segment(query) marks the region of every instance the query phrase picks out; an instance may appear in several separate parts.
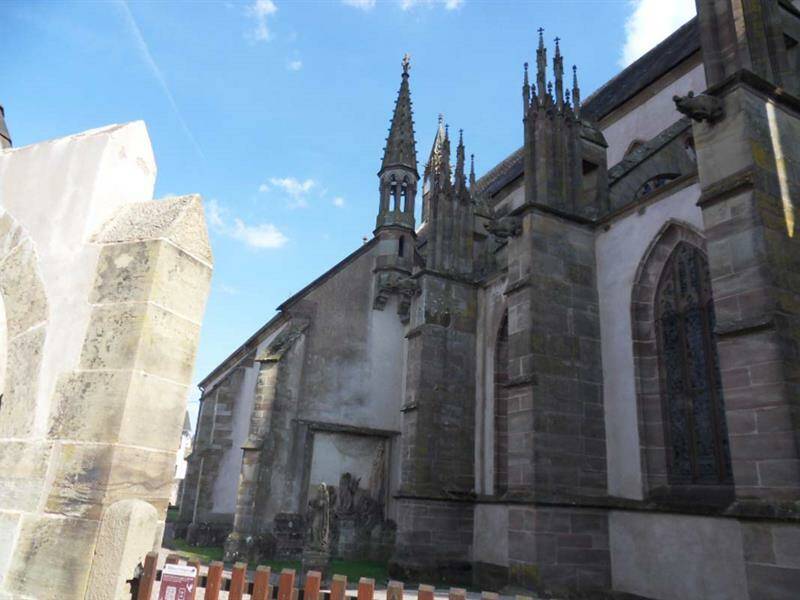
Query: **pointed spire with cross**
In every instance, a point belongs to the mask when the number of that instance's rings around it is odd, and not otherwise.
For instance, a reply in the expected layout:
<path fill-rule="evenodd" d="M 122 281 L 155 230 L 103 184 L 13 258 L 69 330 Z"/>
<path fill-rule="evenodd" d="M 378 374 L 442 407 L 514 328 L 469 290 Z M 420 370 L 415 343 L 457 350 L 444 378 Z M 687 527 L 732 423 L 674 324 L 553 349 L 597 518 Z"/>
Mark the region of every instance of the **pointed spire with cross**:
<path fill-rule="evenodd" d="M 553 60 L 553 68 L 555 79 L 555 100 L 559 111 L 563 110 L 563 76 L 564 72 L 563 63 L 563 58 L 560 51 L 560 45 L 559 47 L 560 37 L 555 37 L 555 52 Z"/>

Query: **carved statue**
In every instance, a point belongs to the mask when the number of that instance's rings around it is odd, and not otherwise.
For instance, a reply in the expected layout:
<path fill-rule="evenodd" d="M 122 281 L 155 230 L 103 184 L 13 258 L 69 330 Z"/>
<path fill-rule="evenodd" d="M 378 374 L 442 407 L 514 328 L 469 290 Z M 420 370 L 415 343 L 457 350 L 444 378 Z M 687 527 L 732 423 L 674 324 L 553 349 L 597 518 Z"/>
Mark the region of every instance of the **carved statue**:
<path fill-rule="evenodd" d="M 311 549 L 321 552 L 327 552 L 330 546 L 331 532 L 331 495 L 329 487 L 325 483 L 321 483 L 317 488 L 316 496 L 309 502 L 308 506 L 309 518 L 308 544 Z"/>
<path fill-rule="evenodd" d="M 355 512 L 356 504 L 356 497 L 360 482 L 360 478 L 355 478 L 349 473 L 344 473 L 340 478 L 338 494 L 338 499 L 336 511 L 337 515 L 350 515 Z"/>
<path fill-rule="evenodd" d="M 691 91 L 684 97 L 676 95 L 672 97 L 678 111 L 697 122 L 705 121 L 712 124 L 722 119 L 724 114 L 721 102 L 718 98 L 705 94 L 696 95 Z"/>
<path fill-rule="evenodd" d="M 404 296 L 412 297 L 418 293 L 420 288 L 417 279 L 407 276 L 399 279 L 396 283 L 396 289 Z"/>
<path fill-rule="evenodd" d="M 516 237 L 522 233 L 522 223 L 520 217 L 510 216 L 505 216 L 492 220 L 484 225 L 487 231 L 496 237 L 503 239 L 511 237 Z"/>
<path fill-rule="evenodd" d="M 385 451 L 385 444 L 381 443 L 375 456 L 372 465 L 368 483 L 368 492 L 370 497 L 382 503 L 384 498 L 385 490 L 385 468 L 386 464 Z"/>

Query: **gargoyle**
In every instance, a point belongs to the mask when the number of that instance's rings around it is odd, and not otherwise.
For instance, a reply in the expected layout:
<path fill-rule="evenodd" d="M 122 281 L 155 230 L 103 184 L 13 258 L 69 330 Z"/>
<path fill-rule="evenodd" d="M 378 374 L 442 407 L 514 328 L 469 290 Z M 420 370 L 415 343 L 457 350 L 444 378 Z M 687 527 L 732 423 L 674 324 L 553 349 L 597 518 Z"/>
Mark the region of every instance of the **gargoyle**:
<path fill-rule="evenodd" d="M 721 102 L 718 98 L 705 94 L 696 95 L 691 91 L 684 97 L 676 95 L 672 97 L 678 111 L 697 122 L 707 121 L 711 125 L 722 119 L 724 114 Z"/>
<path fill-rule="evenodd" d="M 511 237 L 516 237 L 522 233 L 522 222 L 519 217 L 511 216 L 504 216 L 488 222 L 484 226 L 487 231 L 496 237 L 503 239 Z"/>

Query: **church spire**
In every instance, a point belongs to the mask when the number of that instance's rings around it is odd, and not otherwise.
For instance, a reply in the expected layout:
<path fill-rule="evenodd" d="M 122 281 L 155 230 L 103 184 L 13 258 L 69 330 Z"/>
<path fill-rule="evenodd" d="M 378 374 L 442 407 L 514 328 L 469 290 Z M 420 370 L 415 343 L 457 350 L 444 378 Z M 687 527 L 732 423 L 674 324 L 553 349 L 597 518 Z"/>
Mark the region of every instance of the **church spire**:
<path fill-rule="evenodd" d="M 577 117 L 580 113 L 581 102 L 580 89 L 578 85 L 577 70 L 577 66 L 574 64 L 572 68 L 573 72 L 573 78 L 572 97 L 574 112 Z"/>
<path fill-rule="evenodd" d="M 523 115 L 526 114 L 531 101 L 531 90 L 529 82 L 528 64 L 526 61 L 524 64 L 523 93 Z"/>
<path fill-rule="evenodd" d="M 398 95 L 386 145 L 381 168 L 381 172 L 387 169 L 395 167 L 403 167 L 413 170 L 416 174 L 416 153 L 413 123 L 413 116 L 409 84 L 410 57 L 407 53 L 403 58 L 402 65 L 403 70 L 401 84 Z"/>
<path fill-rule="evenodd" d="M 441 188 L 447 191 L 452 190 L 452 176 L 450 160 L 451 158 L 451 149 L 449 135 L 449 125 L 445 124 L 445 133 L 442 145 L 442 154 L 439 166 L 439 184 Z"/>
<path fill-rule="evenodd" d="M 376 225 L 376 232 L 384 228 L 402 228 L 414 231 L 415 226 L 414 209 L 418 177 L 416 162 L 416 153 L 409 83 L 410 58 L 407 53 L 402 60 L 403 70 L 401 84 L 396 102 L 379 176 L 379 189 L 380 195 L 379 210 Z"/>
<path fill-rule="evenodd" d="M 539 45 L 537 51 L 537 87 L 536 91 L 539 98 L 539 102 L 543 103 L 546 93 L 546 69 L 547 63 L 546 54 L 546 50 L 543 37 L 544 29 L 540 27 L 538 30 L 539 36 Z"/>
<path fill-rule="evenodd" d="M 470 154 L 470 165 L 469 184 L 469 188 L 471 192 L 475 191 L 474 187 L 476 182 L 475 168 L 474 159 L 474 154 Z"/>
<path fill-rule="evenodd" d="M 560 37 L 555 37 L 555 52 L 553 60 L 553 66 L 555 81 L 555 94 L 557 107 L 559 111 L 563 111 L 564 95 L 563 76 L 564 72 L 563 63 L 563 58 L 560 51 L 560 45 L 559 47 Z"/>
<path fill-rule="evenodd" d="M 459 129 L 459 139 L 456 154 L 456 168 L 454 180 L 454 185 L 457 198 L 460 200 L 468 199 L 469 195 L 468 196 L 465 168 L 465 149 L 463 141 L 463 129 Z"/>

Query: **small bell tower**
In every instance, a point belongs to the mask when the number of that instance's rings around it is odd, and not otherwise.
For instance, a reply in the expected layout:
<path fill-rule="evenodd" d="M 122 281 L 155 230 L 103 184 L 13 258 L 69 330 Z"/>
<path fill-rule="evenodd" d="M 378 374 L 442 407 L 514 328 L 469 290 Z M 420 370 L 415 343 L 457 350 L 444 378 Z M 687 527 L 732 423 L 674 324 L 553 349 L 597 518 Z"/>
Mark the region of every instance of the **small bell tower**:
<path fill-rule="evenodd" d="M 402 78 L 379 173 L 379 207 L 374 234 L 379 242 L 375 259 L 375 294 L 372 306 L 378 310 L 383 310 L 391 295 L 399 295 L 398 313 L 403 322 L 407 322 L 410 300 L 415 292 L 415 284 L 409 280 L 413 267 L 416 242 L 415 219 L 415 202 L 419 177 L 417 165 L 412 108 L 409 85 L 410 56 L 406 53 L 402 62 Z"/>
<path fill-rule="evenodd" d="M 416 152 L 409 84 L 410 57 L 407 53 L 402 60 L 402 79 L 388 136 L 381 168 L 378 173 L 380 201 L 376 225 L 376 236 L 384 228 L 403 228 L 413 235 L 415 227 L 414 210 L 418 178 Z"/>

